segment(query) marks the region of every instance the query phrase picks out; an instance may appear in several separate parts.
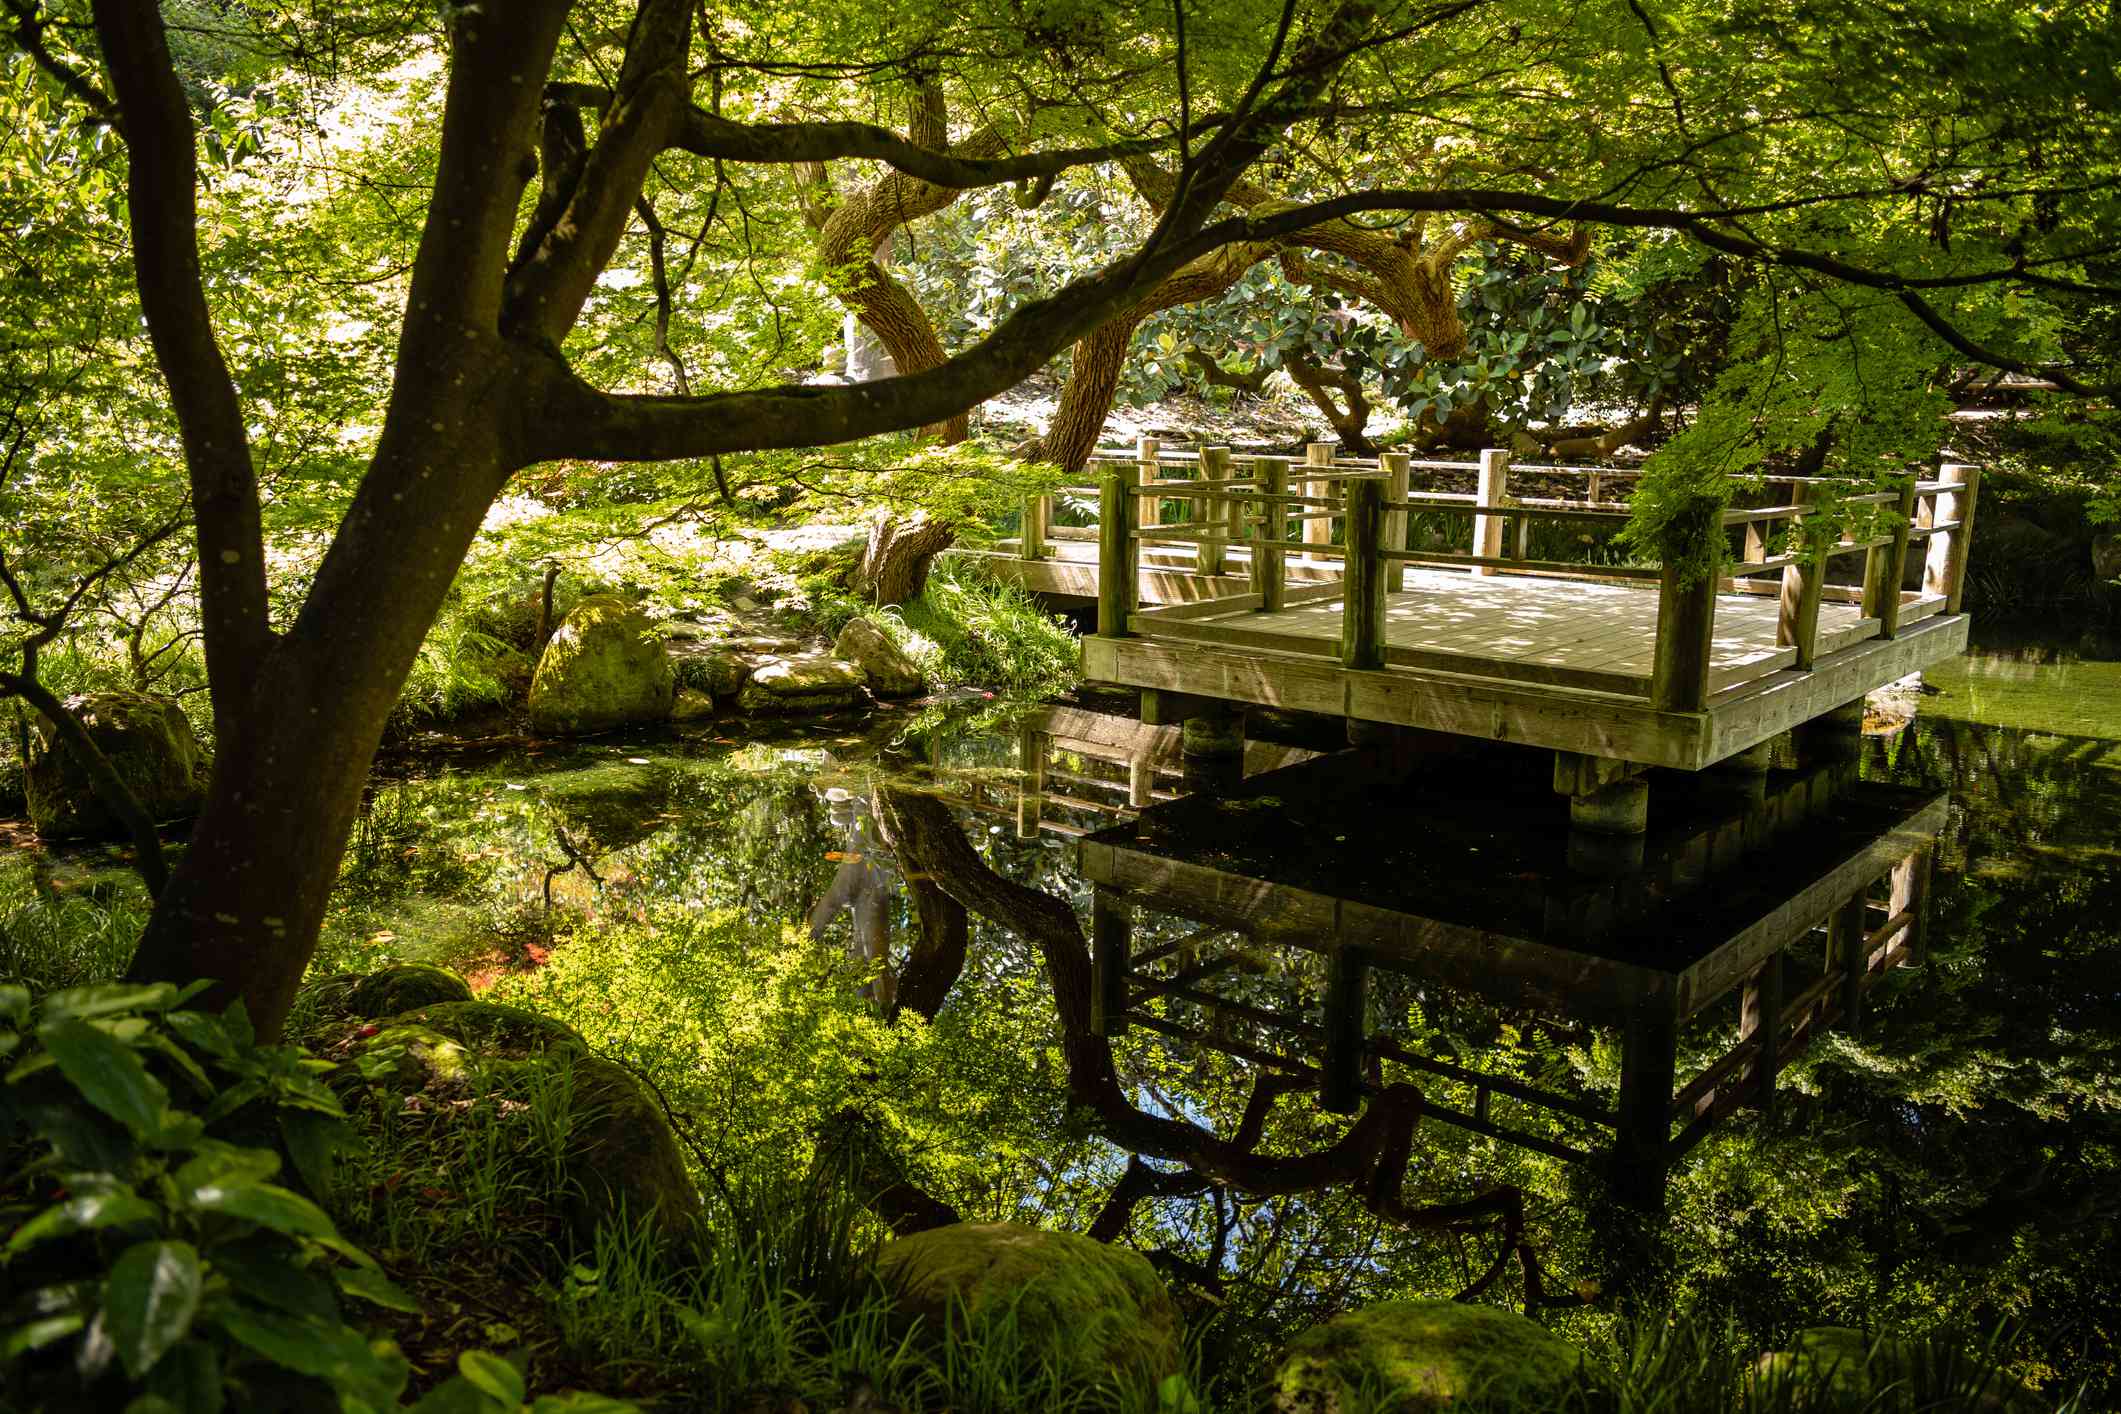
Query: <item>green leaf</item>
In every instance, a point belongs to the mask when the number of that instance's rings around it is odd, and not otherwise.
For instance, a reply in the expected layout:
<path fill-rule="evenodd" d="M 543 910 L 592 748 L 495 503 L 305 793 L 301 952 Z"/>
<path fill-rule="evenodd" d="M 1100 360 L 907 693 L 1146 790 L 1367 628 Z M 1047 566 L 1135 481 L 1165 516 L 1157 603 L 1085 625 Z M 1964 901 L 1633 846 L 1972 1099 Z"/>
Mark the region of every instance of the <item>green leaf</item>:
<path fill-rule="evenodd" d="M 160 1395 L 186 1414 L 219 1414 L 225 1404 L 219 1349 L 206 1338 L 194 1338 L 181 1343 L 170 1351 L 149 1375 L 148 1384 L 150 1392 Z"/>
<path fill-rule="evenodd" d="M 171 1348 L 189 1332 L 200 1303 L 202 1272 L 197 1251 L 188 1242 L 156 1241 L 137 1244 L 122 1254 L 111 1269 L 106 1288 L 103 1314 L 111 1337 L 129 1375 L 138 1380 Z"/>
<path fill-rule="evenodd" d="M 137 1053 L 86 1021 L 75 1019 L 43 1024 L 39 1037 L 64 1074 L 88 1102 L 138 1135 L 158 1129 L 168 1100 L 166 1089 L 148 1074 Z"/>
<path fill-rule="evenodd" d="M 163 1019 L 179 1037 L 194 1048 L 223 1059 L 232 1057 L 235 1051 L 221 1019 L 194 1011 L 171 1011 Z"/>
<path fill-rule="evenodd" d="M 212 1319 L 236 1341 L 282 1367 L 339 1385 L 369 1380 L 377 1373 L 378 1356 L 348 1327 L 232 1305 L 215 1312 Z"/>
<path fill-rule="evenodd" d="M 114 1191 L 78 1194 L 48 1208 L 27 1222 L 9 1239 L 6 1250 L 11 1255 L 45 1239 L 71 1233 L 137 1222 L 152 1222 L 161 1216 L 161 1210 L 155 1204 L 129 1191 Z"/>
<path fill-rule="evenodd" d="M 484 1393 L 502 1402 L 511 1410 L 524 1402 L 525 1390 L 521 1373 L 506 1360 L 484 1351 L 465 1351 L 458 1356 L 458 1370 L 465 1380 Z"/>
<path fill-rule="evenodd" d="M 15 1026 L 21 1026 L 27 1023 L 30 1012 L 31 1001 L 28 989 L 18 985 L 6 984 L 0 986 L 0 1020 L 4 1020 Z"/>
<path fill-rule="evenodd" d="M 281 1117 L 281 1133 L 285 1149 L 307 1188 L 314 1193 L 329 1193 L 337 1164 L 341 1157 L 357 1149 L 359 1140 L 347 1122 L 310 1110 L 286 1110 Z"/>
<path fill-rule="evenodd" d="M 389 1310 L 415 1314 L 420 1310 L 418 1303 L 377 1268 L 366 1266 L 335 1270 L 334 1275 L 341 1290 Z"/>
<path fill-rule="evenodd" d="M 195 1187 L 184 1198 L 193 1208 L 243 1218 L 280 1232 L 315 1237 L 337 1236 L 330 1218 L 312 1202 L 278 1185 L 242 1182 L 216 1183 Z"/>
<path fill-rule="evenodd" d="M 531 1405 L 532 1414 L 638 1414 L 638 1405 L 588 1391 L 569 1391 L 557 1394 L 539 1396 Z"/>
<path fill-rule="evenodd" d="M 66 989 L 48 995 L 43 1002 L 43 1019 L 45 1024 L 103 1016 L 115 1013 L 164 1010 L 177 999 L 177 989 L 168 983 L 144 984 L 102 983 Z"/>
<path fill-rule="evenodd" d="M 240 1242 L 209 1249 L 209 1271 L 225 1278 L 237 1293 L 262 1308 L 332 1324 L 339 1322 L 341 1313 L 330 1282 L 316 1269 L 296 1264 L 302 1254 L 282 1237 L 262 1232 Z"/>
<path fill-rule="evenodd" d="M 85 1325 L 85 1317 L 77 1311 L 35 1321 L 12 1329 L 0 1336 L 0 1363 L 11 1361 L 23 1354 L 43 1347 L 77 1332 Z"/>
<path fill-rule="evenodd" d="M 180 1189 L 193 1189 L 212 1184 L 257 1183 L 272 1177 L 280 1167 L 280 1157 L 271 1150 L 239 1147 L 219 1141 L 207 1140 L 197 1155 L 177 1170 L 173 1180 Z"/>

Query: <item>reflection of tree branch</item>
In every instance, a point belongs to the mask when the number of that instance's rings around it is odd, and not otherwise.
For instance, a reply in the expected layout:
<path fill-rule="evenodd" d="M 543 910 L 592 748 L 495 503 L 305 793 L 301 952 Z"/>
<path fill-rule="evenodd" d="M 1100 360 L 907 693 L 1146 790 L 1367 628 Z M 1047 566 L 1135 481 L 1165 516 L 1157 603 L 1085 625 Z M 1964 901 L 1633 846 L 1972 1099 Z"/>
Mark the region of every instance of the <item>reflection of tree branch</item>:
<path fill-rule="evenodd" d="M 595 885 L 602 887 L 604 882 L 595 870 L 590 859 L 568 836 L 563 828 L 554 825 L 555 838 L 567 860 L 564 865 L 548 866 L 543 883 L 544 908 L 549 912 L 553 905 L 552 886 L 556 877 L 580 868 Z"/>
<path fill-rule="evenodd" d="M 1410 1228 L 1435 1231 L 1489 1227 L 1498 1233 L 1503 1254 L 1516 1256 L 1524 1275 L 1528 1305 L 1575 1304 L 1571 1297 L 1549 1297 L 1539 1262 L 1525 1238 L 1522 1192 L 1507 1185 L 1456 1203 L 1414 1205 L 1401 1192 L 1423 1103 L 1420 1091 L 1410 1084 L 1383 1086 L 1339 1140 L 1316 1151 L 1270 1155 L 1178 1118 L 1145 1114 L 1129 1100 L 1118 1080 L 1110 1043 L 1090 1030 L 1091 963 L 1071 906 L 1062 900 L 999 876 L 980 859 L 946 806 L 939 799 L 900 788 L 885 788 L 875 800 L 907 874 L 926 874 L 969 910 L 992 919 L 1036 944 L 1044 958 L 1063 1032 L 1070 1100 L 1096 1113 L 1107 1138 L 1136 1154 L 1183 1161 L 1200 1180 L 1264 1196 L 1289 1195 L 1348 1185 L 1378 1217 Z M 1252 1127 L 1262 1128 L 1270 1085 L 1256 1089 L 1249 1110 L 1260 1107 Z M 1482 1290 L 1495 1279 L 1491 1274 L 1475 1285 Z"/>

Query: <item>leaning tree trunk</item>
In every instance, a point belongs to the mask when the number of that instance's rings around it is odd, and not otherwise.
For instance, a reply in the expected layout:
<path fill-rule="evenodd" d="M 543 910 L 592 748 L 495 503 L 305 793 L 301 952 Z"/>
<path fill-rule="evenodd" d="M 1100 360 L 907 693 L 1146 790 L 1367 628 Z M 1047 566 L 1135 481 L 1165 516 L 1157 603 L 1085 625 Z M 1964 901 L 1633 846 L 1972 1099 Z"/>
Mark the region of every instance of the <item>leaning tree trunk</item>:
<path fill-rule="evenodd" d="M 1359 374 L 1313 363 L 1301 357 L 1286 357 L 1282 365 L 1297 385 L 1328 420 L 1343 449 L 1355 455 L 1370 456 L 1375 454 L 1374 445 L 1367 440 L 1366 429 L 1370 411 Z M 1345 411 L 1335 403 L 1331 395 L 1336 389 L 1348 400 Z"/>
<path fill-rule="evenodd" d="M 882 516 L 873 521 L 863 556 L 856 570 L 853 587 L 858 594 L 880 605 L 902 604 L 924 592 L 934 556 L 954 543 L 956 526 L 928 518 L 924 512 L 910 517 Z"/>
<path fill-rule="evenodd" d="M 1100 327 L 1074 346 L 1071 371 L 1053 420 L 1032 458 L 1072 472 L 1080 469 L 1095 451 L 1116 393 L 1139 317 L 1122 316 Z"/>

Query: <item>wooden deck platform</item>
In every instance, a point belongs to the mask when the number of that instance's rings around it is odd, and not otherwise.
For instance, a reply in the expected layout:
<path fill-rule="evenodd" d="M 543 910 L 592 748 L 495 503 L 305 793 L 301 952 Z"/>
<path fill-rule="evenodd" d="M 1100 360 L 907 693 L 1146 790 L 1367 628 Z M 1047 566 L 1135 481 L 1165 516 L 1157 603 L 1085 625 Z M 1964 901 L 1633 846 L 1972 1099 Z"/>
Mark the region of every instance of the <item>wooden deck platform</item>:
<path fill-rule="evenodd" d="M 1547 522 L 1565 531 L 1547 542 L 1575 547 L 1628 524 L 1626 507 L 1591 498 L 1526 500 L 1507 493 L 1508 456 L 1485 452 L 1479 465 L 1430 464 L 1479 478 L 1476 493 L 1413 491 L 1408 457 L 1342 462 L 1322 448 L 1299 467 L 1270 456 L 1242 475 L 1226 456 L 1204 448 L 1189 479 L 1165 455 L 1105 464 L 1094 555 L 1084 527 L 1062 539 L 1027 508 L 1014 578 L 1098 589 L 1098 632 L 1082 644 L 1086 678 L 1160 693 L 1161 721 L 1249 704 L 1343 716 L 1353 720 L 1521 743 L 1622 766 L 1703 769 L 1964 649 L 1969 625 L 1960 609 L 1978 470 L 1956 465 L 1859 493 L 1803 477 L 1770 485 L 1766 506 L 1727 505 L 1706 495 L 1672 522 L 1662 565 L 1537 558 L 1531 531 Z M 1439 548 L 1434 529 L 1414 535 L 1413 516 L 1470 521 L 1470 548 Z M 1626 774 L 1595 765 L 1570 794 L 1595 792 Z M 1860 584 L 1830 583 L 1830 564 L 1860 556 Z M 1821 542 L 1811 527 L 1831 503 L 1839 530 Z"/>

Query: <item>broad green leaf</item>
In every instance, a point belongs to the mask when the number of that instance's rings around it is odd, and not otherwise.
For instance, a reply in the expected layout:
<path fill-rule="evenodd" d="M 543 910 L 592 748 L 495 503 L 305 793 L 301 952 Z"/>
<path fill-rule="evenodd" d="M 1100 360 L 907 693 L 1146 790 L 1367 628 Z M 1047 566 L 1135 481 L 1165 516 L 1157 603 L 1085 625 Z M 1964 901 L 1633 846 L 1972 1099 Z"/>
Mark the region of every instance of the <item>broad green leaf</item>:
<path fill-rule="evenodd" d="M 213 1184 L 248 1183 L 262 1182 L 277 1173 L 281 1162 L 278 1155 L 267 1149 L 246 1148 L 210 1140 L 202 1146 L 203 1150 L 177 1170 L 173 1180 L 182 1191 Z"/>
<path fill-rule="evenodd" d="M 239 1242 L 209 1249 L 209 1270 L 225 1278 L 238 1293 L 261 1308 L 329 1323 L 338 1323 L 341 1313 L 330 1282 L 317 1267 L 297 1265 L 301 1252 L 276 1234 L 260 1233 Z"/>
<path fill-rule="evenodd" d="M 314 1237 L 336 1236 L 331 1219 L 312 1202 L 286 1189 L 272 1184 L 240 1182 L 236 1183 L 211 1183 L 194 1188 L 183 1196 L 190 1206 L 198 1209 L 243 1218 L 281 1232 Z"/>
<path fill-rule="evenodd" d="M 357 1149 L 359 1141 L 351 1127 L 342 1119 L 305 1109 L 284 1111 L 281 1116 L 281 1133 L 284 1147 L 307 1188 L 314 1193 L 328 1193 L 340 1157 Z"/>
<path fill-rule="evenodd" d="M 225 1402 L 220 1351 L 209 1336 L 203 1334 L 182 1342 L 167 1353 L 151 1373 L 147 1382 L 150 1392 L 161 1395 L 186 1414 L 220 1414 Z"/>
<path fill-rule="evenodd" d="M 193 1011 L 171 1011 L 163 1019 L 179 1037 L 194 1048 L 225 1060 L 235 1054 L 224 1024 L 220 1018 Z"/>
<path fill-rule="evenodd" d="M 31 999 L 27 988 L 13 984 L 0 985 L 0 1020 L 4 1020 L 17 1027 L 26 1024 L 30 1013 Z"/>
<path fill-rule="evenodd" d="M 150 1222 L 159 1218 L 162 1212 L 157 1205 L 129 1191 L 117 1190 L 75 1195 L 46 1209 L 22 1225 L 8 1241 L 6 1252 L 13 1254 L 45 1239 L 70 1233 L 138 1222 Z"/>
<path fill-rule="evenodd" d="M 102 983 L 66 989 L 48 995 L 43 1002 L 43 1021 L 47 1026 L 60 1021 L 91 1018 L 123 1012 L 155 1011 L 165 1009 L 175 1001 L 178 991 L 168 983 L 144 984 Z"/>
<path fill-rule="evenodd" d="M 531 1405 L 532 1414 L 638 1414 L 638 1405 L 592 1392 L 580 1391 L 569 1391 L 557 1394 L 539 1396 Z"/>
<path fill-rule="evenodd" d="M 457 1363 L 460 1374 L 476 1388 L 514 1410 L 523 1403 L 525 1392 L 522 1375 L 512 1364 L 502 1358 L 483 1351 L 465 1351 L 459 1355 Z"/>
<path fill-rule="evenodd" d="M 39 1037 L 64 1074 L 90 1103 L 138 1135 L 158 1129 L 168 1102 L 167 1091 L 146 1070 L 136 1052 L 84 1020 L 76 1019 L 44 1023 Z"/>
<path fill-rule="evenodd" d="M 417 1313 L 420 1309 L 417 1302 L 378 1269 L 367 1267 L 337 1269 L 334 1275 L 341 1290 L 387 1309 L 407 1313 Z"/>
<path fill-rule="evenodd" d="M 279 1365 L 299 1373 L 338 1383 L 363 1379 L 376 1357 L 350 1328 L 232 1304 L 216 1311 L 211 1319 L 241 1344 Z"/>
<path fill-rule="evenodd" d="M 129 1374 L 138 1380 L 173 1346 L 187 1334 L 198 1309 L 202 1286 L 202 1270 L 196 1249 L 184 1242 L 158 1241 L 136 1244 L 121 1255 L 110 1271 L 105 1293 L 104 1318 L 119 1356 Z"/>

